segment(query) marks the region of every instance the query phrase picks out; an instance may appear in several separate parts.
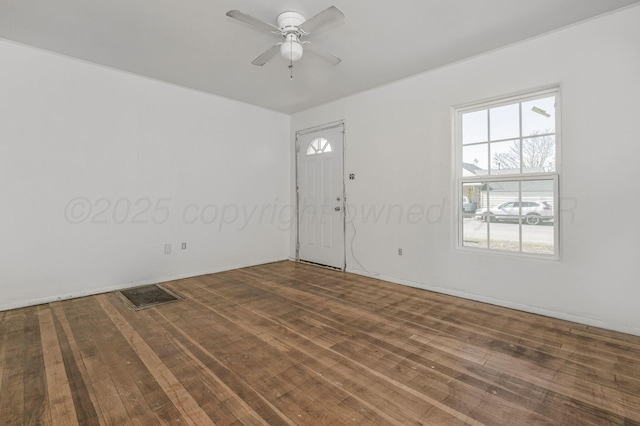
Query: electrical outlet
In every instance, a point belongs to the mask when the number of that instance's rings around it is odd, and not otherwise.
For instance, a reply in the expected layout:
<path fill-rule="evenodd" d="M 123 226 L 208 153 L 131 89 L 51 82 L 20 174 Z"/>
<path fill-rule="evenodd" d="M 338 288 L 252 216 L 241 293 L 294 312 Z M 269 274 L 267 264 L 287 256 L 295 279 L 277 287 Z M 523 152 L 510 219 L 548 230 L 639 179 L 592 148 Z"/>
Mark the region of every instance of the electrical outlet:
<path fill-rule="evenodd" d="M 187 243 L 185 242 L 183 242 L 181 246 L 182 251 L 183 250 L 186 250 L 187 246 Z"/>
<path fill-rule="evenodd" d="M 164 253 L 167 254 L 171 254 L 172 250 L 172 245 L 168 243 L 164 245 Z"/>
<path fill-rule="evenodd" d="M 403 255 L 403 250 L 402 248 L 398 248 L 398 255 L 401 256 Z"/>

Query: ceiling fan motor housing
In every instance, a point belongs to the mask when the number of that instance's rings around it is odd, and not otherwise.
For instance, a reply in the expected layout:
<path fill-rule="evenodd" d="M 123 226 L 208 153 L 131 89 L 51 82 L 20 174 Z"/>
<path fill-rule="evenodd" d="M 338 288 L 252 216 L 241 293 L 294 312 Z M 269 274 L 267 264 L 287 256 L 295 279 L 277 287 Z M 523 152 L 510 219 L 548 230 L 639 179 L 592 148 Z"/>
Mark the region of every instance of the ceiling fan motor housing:
<path fill-rule="evenodd" d="M 301 35 L 298 27 L 307 20 L 301 13 L 292 11 L 287 11 L 279 14 L 277 18 L 277 24 L 280 29 L 285 33 L 292 32 L 298 33 L 298 36 Z"/>

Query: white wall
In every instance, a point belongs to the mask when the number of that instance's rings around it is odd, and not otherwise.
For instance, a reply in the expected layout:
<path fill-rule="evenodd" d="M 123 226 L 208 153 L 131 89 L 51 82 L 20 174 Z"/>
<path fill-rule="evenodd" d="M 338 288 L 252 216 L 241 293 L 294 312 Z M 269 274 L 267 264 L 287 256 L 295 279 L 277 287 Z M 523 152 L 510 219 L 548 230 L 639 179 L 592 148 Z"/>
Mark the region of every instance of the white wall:
<path fill-rule="evenodd" d="M 635 7 L 529 41 L 299 113 L 292 116 L 292 131 L 342 119 L 346 120 L 346 173 L 356 173 L 355 181 L 346 180 L 348 203 L 354 208 L 356 237 L 352 245 L 353 227 L 347 224 L 347 270 L 411 285 L 640 335 L 640 218 L 640 195 L 636 193 L 640 156 L 640 54 L 640 7 Z M 560 197 L 565 200 L 561 221 L 561 261 L 539 260 L 455 251 L 455 218 L 452 203 L 454 190 L 451 106 L 458 105 L 554 84 L 561 84 L 562 108 L 562 162 Z M 388 222 L 385 214 L 377 221 L 362 219 L 362 205 L 379 209 L 391 205 L 402 205 L 405 214 L 399 224 L 395 214 Z M 412 204 L 431 211 L 420 220 L 407 215 Z M 403 257 L 396 255 L 399 247 L 405 248 Z"/>
<path fill-rule="evenodd" d="M 288 258 L 289 231 L 272 212 L 285 209 L 289 201 L 289 145 L 290 117 L 230 100 L 165 84 L 0 40 L 0 310 L 102 291 Z M 172 254 L 164 255 L 164 243 L 172 243 Z M 180 243 L 187 242 L 187 250 L 180 250 Z M 205 210 L 204 221 L 196 214 Z"/>

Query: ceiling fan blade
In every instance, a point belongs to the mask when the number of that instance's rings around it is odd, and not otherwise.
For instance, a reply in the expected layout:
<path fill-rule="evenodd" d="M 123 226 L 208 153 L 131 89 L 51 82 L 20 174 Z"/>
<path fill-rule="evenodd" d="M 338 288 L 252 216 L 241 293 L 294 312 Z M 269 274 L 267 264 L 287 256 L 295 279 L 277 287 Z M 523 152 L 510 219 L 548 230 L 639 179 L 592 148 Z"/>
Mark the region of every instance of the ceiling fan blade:
<path fill-rule="evenodd" d="M 309 34 L 324 26 L 336 21 L 343 19 L 345 16 L 342 11 L 335 6 L 330 6 L 330 7 L 312 17 L 299 26 L 299 29 Z"/>
<path fill-rule="evenodd" d="M 306 52 L 314 54 L 324 60 L 335 66 L 341 62 L 341 59 L 324 49 L 312 44 L 306 41 L 303 45 Z"/>
<path fill-rule="evenodd" d="M 255 29 L 265 32 L 272 32 L 281 33 L 281 30 L 276 26 L 272 24 L 266 22 L 247 14 L 237 10 L 230 10 L 225 15 L 229 17 L 238 20 L 251 26 Z"/>
<path fill-rule="evenodd" d="M 277 43 L 268 49 L 255 59 L 252 62 L 253 65 L 262 66 L 272 59 L 280 50 L 280 45 L 283 43 Z"/>

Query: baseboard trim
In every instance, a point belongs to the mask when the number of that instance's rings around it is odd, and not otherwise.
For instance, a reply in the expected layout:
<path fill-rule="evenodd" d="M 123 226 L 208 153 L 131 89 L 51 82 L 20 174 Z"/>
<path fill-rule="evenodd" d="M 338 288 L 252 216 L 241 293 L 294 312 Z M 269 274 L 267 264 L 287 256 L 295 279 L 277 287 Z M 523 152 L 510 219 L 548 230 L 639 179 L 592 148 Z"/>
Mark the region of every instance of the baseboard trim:
<path fill-rule="evenodd" d="M 227 265 L 210 269 L 204 270 L 157 277 L 136 281 L 111 285 L 88 290 L 68 293 L 24 301 L 13 302 L 0 305 L 0 311 L 3 311 L 44 304 L 59 301 L 83 297 L 131 288 L 145 285 L 161 283 L 180 279 L 189 278 L 220 272 L 287 260 L 287 257 L 264 260 L 242 264 Z"/>
<path fill-rule="evenodd" d="M 521 304 L 485 296 L 442 287 L 377 274 L 373 274 L 360 270 L 347 268 L 346 272 L 407 286 L 435 292 L 465 299 L 489 304 L 544 316 L 573 322 L 589 326 L 640 336 L 640 327 L 636 327 L 619 324 L 588 317 L 556 311 L 549 310 L 534 306 Z"/>

